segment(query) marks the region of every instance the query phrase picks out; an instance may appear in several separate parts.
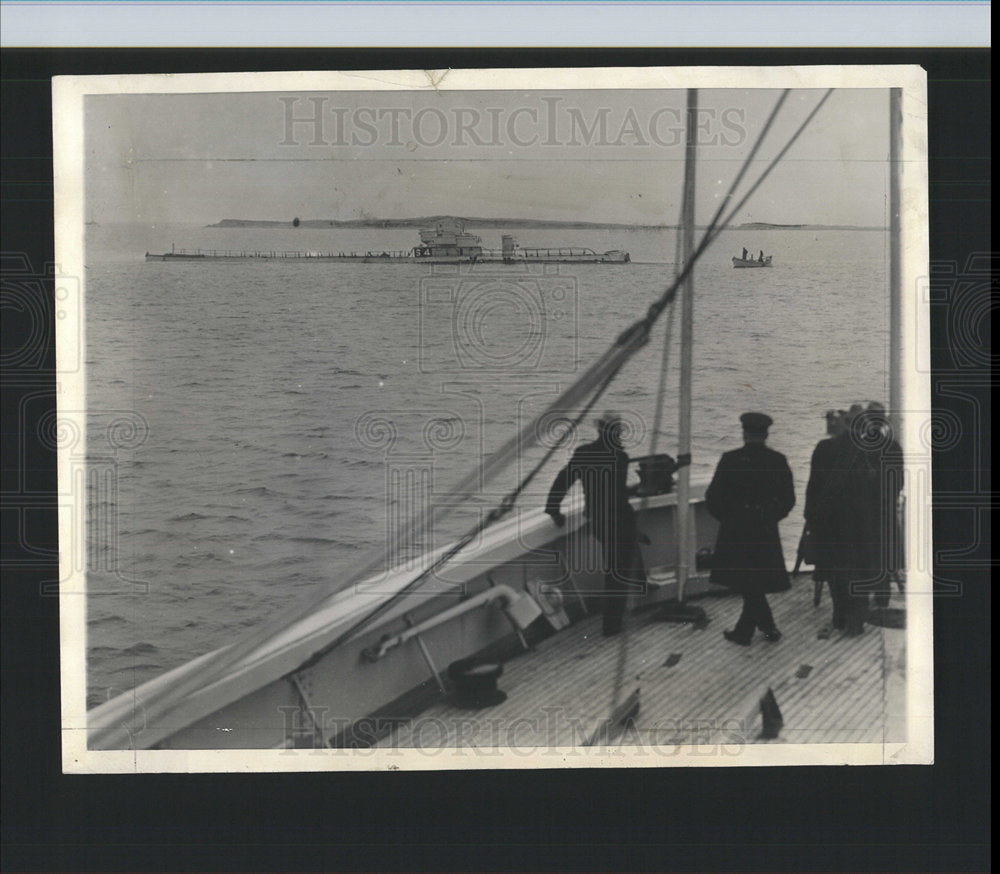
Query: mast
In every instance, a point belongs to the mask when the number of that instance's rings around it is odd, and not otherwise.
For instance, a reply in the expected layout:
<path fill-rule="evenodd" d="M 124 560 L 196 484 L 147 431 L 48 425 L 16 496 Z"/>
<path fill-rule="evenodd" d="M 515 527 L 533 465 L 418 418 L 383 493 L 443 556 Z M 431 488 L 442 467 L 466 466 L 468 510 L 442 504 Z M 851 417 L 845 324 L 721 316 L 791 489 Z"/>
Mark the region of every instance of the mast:
<path fill-rule="evenodd" d="M 678 451 L 680 457 L 689 456 L 691 448 L 693 334 L 693 271 L 688 273 L 681 289 L 681 321 L 679 439 Z M 697 89 L 687 89 L 686 141 L 682 228 L 682 249 L 683 263 L 688 265 L 694 249 L 695 195 L 695 170 L 698 96 Z M 692 545 L 690 515 L 690 465 L 680 467 L 678 481 L 677 530 L 678 557 L 677 566 L 677 601 L 683 604 L 685 587 L 692 565 Z"/>
<path fill-rule="evenodd" d="M 889 391 L 888 405 L 889 414 L 896 440 L 902 442 L 901 430 L 902 422 L 902 312 L 901 214 L 902 135 L 902 88 L 890 88 L 889 108 L 890 148 L 889 159 L 890 169 L 889 190 L 890 231 L 889 238 L 890 332 Z"/>

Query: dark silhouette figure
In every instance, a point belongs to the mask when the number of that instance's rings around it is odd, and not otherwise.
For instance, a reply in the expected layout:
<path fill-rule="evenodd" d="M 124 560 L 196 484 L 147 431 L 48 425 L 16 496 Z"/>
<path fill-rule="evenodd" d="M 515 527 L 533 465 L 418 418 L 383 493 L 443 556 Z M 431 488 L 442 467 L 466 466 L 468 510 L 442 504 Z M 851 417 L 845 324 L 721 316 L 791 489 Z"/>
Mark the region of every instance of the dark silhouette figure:
<path fill-rule="evenodd" d="M 874 607 L 888 607 L 893 579 L 898 579 L 904 568 L 903 537 L 899 515 L 899 501 L 904 475 L 904 461 L 902 448 L 895 439 L 884 406 L 877 402 L 870 402 L 863 416 L 864 438 L 863 446 L 871 468 L 873 459 L 878 467 L 878 485 L 870 492 L 871 512 L 878 515 L 870 537 L 877 551 L 870 561 L 877 578 L 872 589 Z"/>
<path fill-rule="evenodd" d="M 902 480 L 903 462 L 902 449 L 893 438 L 881 404 L 871 404 L 867 411 L 857 404 L 852 406 L 845 418 L 845 430 L 831 441 L 833 447 L 826 471 L 815 488 L 810 511 L 812 517 L 825 533 L 827 545 L 824 558 L 833 606 L 831 626 L 852 637 L 862 634 L 868 611 L 869 595 L 874 593 L 876 606 L 883 607 L 888 604 L 892 577 L 902 566 L 897 506 Z"/>
<path fill-rule="evenodd" d="M 776 642 L 781 638 L 765 595 L 790 589 L 777 523 L 788 515 L 795 503 L 793 479 L 785 456 L 765 446 L 771 418 L 761 413 L 747 413 L 742 416 L 744 447 L 723 454 L 705 496 L 707 509 L 720 523 L 711 576 L 712 582 L 729 588 L 743 596 L 743 609 L 734 630 L 723 632 L 727 640 L 744 646 L 749 645 L 756 629 L 760 629 L 768 641 Z"/>
<path fill-rule="evenodd" d="M 840 444 L 836 438 L 845 432 L 847 412 L 842 410 L 829 410 L 826 414 L 827 437 L 817 443 L 811 457 L 809 478 L 806 490 L 804 511 L 810 554 L 810 563 L 814 565 L 813 579 L 817 582 L 831 582 L 831 568 L 836 561 L 827 515 L 823 512 L 821 499 L 833 474 Z"/>
<path fill-rule="evenodd" d="M 621 631 L 628 592 L 644 590 L 645 574 L 638 543 L 641 539 L 626 483 L 629 459 L 621 444 L 621 419 L 613 414 L 606 414 L 598 423 L 598 439 L 577 448 L 566 466 L 560 471 L 552 485 L 545 510 L 560 527 L 566 522 L 560 508 L 562 500 L 573 483 L 580 480 L 585 498 L 585 512 L 593 535 L 602 545 L 605 576 L 605 591 L 603 601 L 603 631 L 606 637 Z"/>

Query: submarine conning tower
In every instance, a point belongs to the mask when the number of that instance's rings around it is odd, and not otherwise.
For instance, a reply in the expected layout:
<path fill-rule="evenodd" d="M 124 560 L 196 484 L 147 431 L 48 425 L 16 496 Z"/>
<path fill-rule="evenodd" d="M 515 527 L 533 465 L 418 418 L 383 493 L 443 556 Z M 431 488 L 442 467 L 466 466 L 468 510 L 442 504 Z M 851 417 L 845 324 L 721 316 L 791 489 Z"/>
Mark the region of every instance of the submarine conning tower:
<path fill-rule="evenodd" d="M 502 236 L 502 258 L 505 263 L 512 263 L 515 257 L 515 250 L 517 247 L 517 239 L 512 235 L 507 234 Z"/>
<path fill-rule="evenodd" d="M 419 230 L 422 245 L 415 248 L 414 253 L 417 257 L 438 256 L 475 258 L 482 254 L 481 237 L 465 232 L 465 224 L 460 218 L 444 217 L 435 222 L 433 227 Z"/>

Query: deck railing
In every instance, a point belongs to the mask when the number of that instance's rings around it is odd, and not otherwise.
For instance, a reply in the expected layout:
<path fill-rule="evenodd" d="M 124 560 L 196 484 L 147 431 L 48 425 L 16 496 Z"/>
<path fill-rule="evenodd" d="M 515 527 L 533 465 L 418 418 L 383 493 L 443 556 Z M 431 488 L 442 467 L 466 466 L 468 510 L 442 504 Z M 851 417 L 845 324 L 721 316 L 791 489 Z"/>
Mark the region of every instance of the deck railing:
<path fill-rule="evenodd" d="M 516 251 L 522 252 L 524 257 L 529 258 L 556 257 L 597 256 L 596 252 L 590 248 L 572 247 L 561 247 L 559 248 L 523 248 Z"/>
<path fill-rule="evenodd" d="M 268 259 L 296 259 L 307 260 L 312 259 L 363 258 L 412 258 L 412 250 L 407 250 L 352 252 L 313 252 L 266 250 L 222 250 L 197 248 L 199 249 L 176 249 L 166 254 L 176 257 L 203 257 L 251 259 L 255 258 Z"/>
<path fill-rule="evenodd" d="M 579 247 L 563 247 L 561 248 L 517 248 L 512 251 L 505 251 L 501 249 L 483 249 L 480 257 L 492 259 L 528 260 L 543 258 L 568 257 L 598 257 L 599 253 L 592 249 Z"/>

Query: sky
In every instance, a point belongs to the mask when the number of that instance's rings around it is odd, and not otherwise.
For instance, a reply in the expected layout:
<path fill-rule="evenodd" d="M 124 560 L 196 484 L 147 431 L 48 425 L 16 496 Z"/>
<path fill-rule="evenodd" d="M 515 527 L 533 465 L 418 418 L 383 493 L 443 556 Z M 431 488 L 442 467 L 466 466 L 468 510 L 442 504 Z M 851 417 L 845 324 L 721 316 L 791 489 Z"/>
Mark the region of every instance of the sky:
<path fill-rule="evenodd" d="M 677 224 L 682 191 L 685 94 L 684 90 L 269 92 L 179 95 L 147 94 L 88 96 L 85 103 L 87 219 L 103 224 L 122 222 L 209 224 L 228 217 L 261 220 L 391 218 L 441 214 L 637 224 Z M 888 92 L 883 89 L 836 90 L 792 148 L 733 222 L 883 226 L 886 222 L 888 174 Z M 707 223 L 757 139 L 780 93 L 775 90 L 700 89 L 696 221 Z M 822 90 L 792 90 L 736 199 L 772 160 L 823 95 Z"/>

